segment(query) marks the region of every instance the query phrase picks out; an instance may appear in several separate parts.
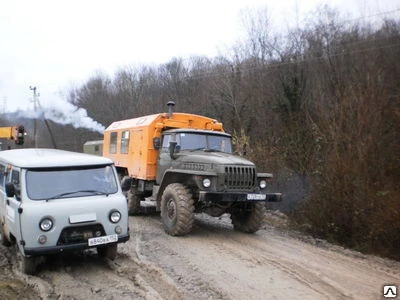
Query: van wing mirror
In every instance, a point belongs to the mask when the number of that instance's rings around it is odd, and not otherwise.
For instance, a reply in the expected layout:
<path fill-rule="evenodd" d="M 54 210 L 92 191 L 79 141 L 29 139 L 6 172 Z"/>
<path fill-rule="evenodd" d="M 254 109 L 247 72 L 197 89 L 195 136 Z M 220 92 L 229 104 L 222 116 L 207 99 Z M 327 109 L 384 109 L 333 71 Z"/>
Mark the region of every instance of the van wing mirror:
<path fill-rule="evenodd" d="M 14 197 L 15 195 L 15 188 L 13 183 L 9 182 L 10 183 L 6 183 L 5 188 L 6 193 L 7 197 Z"/>

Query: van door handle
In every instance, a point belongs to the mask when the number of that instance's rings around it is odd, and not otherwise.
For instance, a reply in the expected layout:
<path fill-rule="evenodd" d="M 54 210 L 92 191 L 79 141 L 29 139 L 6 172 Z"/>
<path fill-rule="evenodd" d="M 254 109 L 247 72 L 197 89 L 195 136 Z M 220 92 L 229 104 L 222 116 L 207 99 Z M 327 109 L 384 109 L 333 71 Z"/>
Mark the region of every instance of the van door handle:
<path fill-rule="evenodd" d="M 10 205 L 10 202 L 8 198 L 6 201 L 7 206 L 8 205 Z"/>

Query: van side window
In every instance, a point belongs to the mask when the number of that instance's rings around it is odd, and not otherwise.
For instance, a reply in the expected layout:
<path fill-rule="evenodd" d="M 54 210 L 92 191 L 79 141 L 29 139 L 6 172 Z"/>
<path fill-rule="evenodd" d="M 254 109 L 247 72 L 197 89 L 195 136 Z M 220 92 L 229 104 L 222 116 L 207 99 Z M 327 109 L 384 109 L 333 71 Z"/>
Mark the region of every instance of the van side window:
<path fill-rule="evenodd" d="M 20 181 L 19 171 L 17 170 L 12 170 L 11 177 L 11 182 L 16 185 L 19 185 Z"/>
<path fill-rule="evenodd" d="M 124 154 L 128 154 L 129 147 L 130 133 L 128 129 L 127 131 L 123 131 L 121 137 L 121 146 L 120 153 Z"/>
<path fill-rule="evenodd" d="M 6 177 L 6 167 L 4 165 L 0 165 L 0 187 L 4 188 L 4 185 L 5 187 L 4 181 Z"/>
<path fill-rule="evenodd" d="M 111 132 L 110 137 L 110 144 L 109 153 L 111 153 L 115 154 L 117 151 L 117 138 L 118 132 Z"/>

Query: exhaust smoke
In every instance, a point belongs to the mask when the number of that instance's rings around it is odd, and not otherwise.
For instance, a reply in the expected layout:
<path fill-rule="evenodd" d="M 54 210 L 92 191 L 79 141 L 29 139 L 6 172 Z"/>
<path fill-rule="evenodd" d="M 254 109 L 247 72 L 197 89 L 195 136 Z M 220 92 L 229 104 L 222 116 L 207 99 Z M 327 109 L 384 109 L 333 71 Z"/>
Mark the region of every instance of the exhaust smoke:
<path fill-rule="evenodd" d="M 21 118 L 38 119 L 46 119 L 62 125 L 70 125 L 76 128 L 83 128 L 103 134 L 105 129 L 103 125 L 94 120 L 87 115 L 86 109 L 81 108 L 77 107 L 70 103 L 65 102 L 63 103 L 58 103 L 57 106 L 52 106 L 44 107 L 40 106 L 36 111 L 32 110 L 21 110 L 17 111 L 17 115 Z"/>

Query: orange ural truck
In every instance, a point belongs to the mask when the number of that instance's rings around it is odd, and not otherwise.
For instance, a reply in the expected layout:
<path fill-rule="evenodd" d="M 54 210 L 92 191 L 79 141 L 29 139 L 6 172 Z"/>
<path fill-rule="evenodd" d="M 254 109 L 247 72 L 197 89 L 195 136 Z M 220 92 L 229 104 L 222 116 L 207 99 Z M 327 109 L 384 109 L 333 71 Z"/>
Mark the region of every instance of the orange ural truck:
<path fill-rule="evenodd" d="M 122 188 L 126 192 L 130 214 L 137 214 L 141 212 L 141 201 L 147 200 L 154 201 L 156 210 L 160 212 L 165 231 L 172 236 L 185 235 L 191 231 L 195 213 L 203 212 L 215 217 L 226 213 L 230 214 L 234 229 L 249 233 L 256 232 L 261 226 L 265 211 L 265 201 L 281 201 L 281 193 L 267 193 L 268 183 L 273 175 L 269 173 L 257 173 L 255 164 L 242 157 L 233 154 L 231 136 L 224 132 L 222 124 L 213 119 L 203 116 L 184 113 L 173 113 L 174 102 L 168 102 L 169 112 L 114 122 L 104 132 L 103 156 L 113 159 L 120 175 Z"/>

